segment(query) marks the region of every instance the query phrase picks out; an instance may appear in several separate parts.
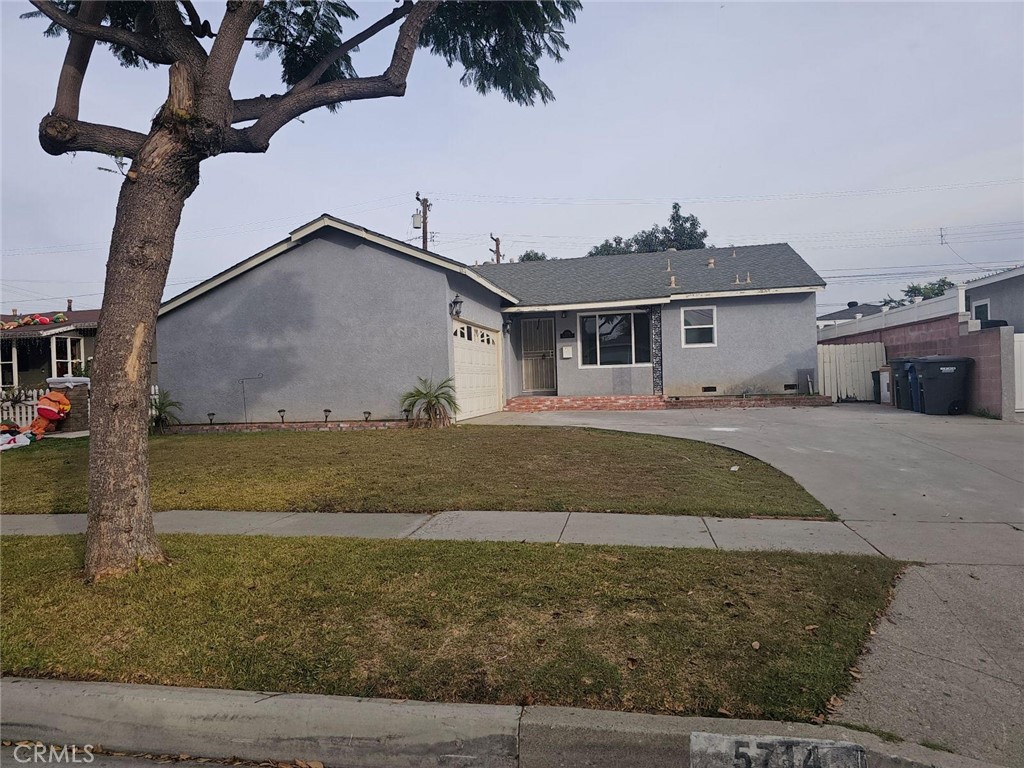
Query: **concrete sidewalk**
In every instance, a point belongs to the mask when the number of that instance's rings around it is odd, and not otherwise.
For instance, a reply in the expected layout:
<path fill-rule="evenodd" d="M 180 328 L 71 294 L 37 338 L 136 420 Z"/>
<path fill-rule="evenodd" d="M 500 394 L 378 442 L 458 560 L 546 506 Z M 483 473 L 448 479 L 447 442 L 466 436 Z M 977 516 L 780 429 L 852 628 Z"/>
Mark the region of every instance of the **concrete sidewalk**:
<path fill-rule="evenodd" d="M 679 717 L 562 708 L 433 703 L 315 695 L 12 678 L 0 681 L 0 722 L 5 740 L 38 740 L 47 744 L 101 744 L 108 750 L 263 761 L 318 761 L 330 768 L 448 768 L 458 766 L 485 768 L 564 768 L 571 765 L 598 768 L 675 768 L 723 765 L 722 761 L 702 762 L 700 733 L 731 736 L 726 765 L 732 765 L 735 740 L 749 750 L 773 737 L 793 741 L 803 739 L 826 740 L 859 747 L 871 768 L 983 768 L 989 764 L 907 743 L 887 743 L 871 734 L 842 727 L 781 722 Z M 829 759 L 824 764 L 836 766 L 864 765 L 863 761 L 839 762 Z"/>
<path fill-rule="evenodd" d="M 295 536 L 329 536 L 362 538 L 548 542 L 615 545 L 714 548 L 734 550 L 789 550 L 802 552 L 882 555 L 897 559 L 942 564 L 1024 566 L 1024 531 L 1006 523 L 949 524 L 922 522 L 854 521 L 848 523 L 810 520 L 756 519 L 592 513 L 496 511 L 449 511 L 436 514 L 231 512 L 196 510 L 177 510 L 155 513 L 155 523 L 159 533 Z M 0 535 L 42 535 L 84 533 L 86 515 L 5 515 L 0 515 Z"/>

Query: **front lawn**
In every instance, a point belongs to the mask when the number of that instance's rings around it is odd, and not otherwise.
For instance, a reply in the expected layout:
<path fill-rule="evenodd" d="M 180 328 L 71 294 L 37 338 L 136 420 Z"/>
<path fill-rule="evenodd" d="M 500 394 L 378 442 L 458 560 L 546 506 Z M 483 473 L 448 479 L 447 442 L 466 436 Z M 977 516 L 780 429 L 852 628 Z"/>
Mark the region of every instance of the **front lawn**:
<path fill-rule="evenodd" d="M 155 510 L 182 509 L 350 512 L 432 512 L 454 509 L 477 510 L 596 511 L 686 515 L 830 517 L 830 513 L 789 476 L 750 456 L 707 443 L 666 437 L 577 428 L 481 426 L 462 426 L 443 430 L 384 430 L 371 432 L 245 433 L 156 437 L 151 442 L 151 491 Z M 4 513 L 86 512 L 88 440 L 43 440 L 40 444 L 3 454 L 1 479 Z"/>
<path fill-rule="evenodd" d="M 878 557 L 493 543 L 269 538 L 178 535 L 161 537 L 174 566 L 145 568 L 141 574 L 88 587 L 80 579 L 83 537 L 4 537 L 0 541 L 4 570 L 3 632 L 0 647 L 3 674 L 254 690 L 320 693 L 436 701 L 514 704 L 530 703 L 692 715 L 716 715 L 720 708 L 738 717 L 806 720 L 844 689 L 872 620 L 884 607 L 900 564 Z"/>

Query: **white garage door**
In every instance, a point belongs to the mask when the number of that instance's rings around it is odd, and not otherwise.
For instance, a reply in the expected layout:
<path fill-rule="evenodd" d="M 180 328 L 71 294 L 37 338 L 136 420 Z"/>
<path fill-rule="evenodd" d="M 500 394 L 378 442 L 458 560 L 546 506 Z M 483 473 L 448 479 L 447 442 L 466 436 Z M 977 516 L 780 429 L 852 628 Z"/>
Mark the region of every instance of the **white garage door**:
<path fill-rule="evenodd" d="M 501 388 L 499 358 L 500 332 L 480 328 L 458 321 L 454 321 L 454 351 L 456 396 L 460 410 L 458 415 L 462 420 L 501 410 Z"/>

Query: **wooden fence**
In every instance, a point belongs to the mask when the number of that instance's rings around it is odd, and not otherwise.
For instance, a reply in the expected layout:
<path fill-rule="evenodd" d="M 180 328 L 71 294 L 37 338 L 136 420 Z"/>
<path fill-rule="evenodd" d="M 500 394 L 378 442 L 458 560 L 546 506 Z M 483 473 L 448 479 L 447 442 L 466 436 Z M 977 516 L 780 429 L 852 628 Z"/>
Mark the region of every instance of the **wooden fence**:
<path fill-rule="evenodd" d="M 11 419 L 21 427 L 27 427 L 36 417 L 36 406 L 39 400 L 50 388 L 37 389 L 23 390 L 23 399 L 16 403 L 11 403 L 5 399 L 0 406 L 0 419 Z M 154 385 L 151 388 L 151 399 L 156 399 L 159 394 L 158 386 Z M 152 407 L 149 414 L 153 414 Z"/>
<path fill-rule="evenodd" d="M 873 384 L 872 373 L 886 363 L 885 345 L 879 342 L 854 344 L 819 344 L 817 348 L 818 354 L 818 381 L 819 393 L 831 398 L 833 402 L 848 401 L 873 401 Z"/>

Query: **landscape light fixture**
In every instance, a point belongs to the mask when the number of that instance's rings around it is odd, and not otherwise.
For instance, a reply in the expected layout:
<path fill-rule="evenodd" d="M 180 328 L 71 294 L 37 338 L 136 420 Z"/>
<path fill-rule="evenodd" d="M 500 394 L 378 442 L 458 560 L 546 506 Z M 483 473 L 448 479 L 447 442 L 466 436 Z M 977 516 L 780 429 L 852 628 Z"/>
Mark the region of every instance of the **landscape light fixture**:
<path fill-rule="evenodd" d="M 408 421 L 410 417 L 411 411 L 412 410 L 408 408 L 404 408 L 402 412 L 404 415 L 405 421 Z"/>
<path fill-rule="evenodd" d="M 328 408 L 323 410 L 324 416 L 324 423 L 327 423 L 329 417 L 332 411 Z"/>
<path fill-rule="evenodd" d="M 463 301 L 457 292 L 449 305 L 449 309 L 450 315 L 454 318 L 461 317 L 462 311 Z"/>
<path fill-rule="evenodd" d="M 286 412 L 286 410 L 284 409 L 280 409 L 276 412 L 279 414 L 282 425 L 284 422 L 284 416 Z"/>
<path fill-rule="evenodd" d="M 371 411 L 363 411 L 364 419 L 364 421 L 369 421 L 371 415 Z"/>
<path fill-rule="evenodd" d="M 213 424 L 213 420 L 215 416 L 215 412 L 211 412 L 207 413 L 207 416 L 211 425 Z"/>

